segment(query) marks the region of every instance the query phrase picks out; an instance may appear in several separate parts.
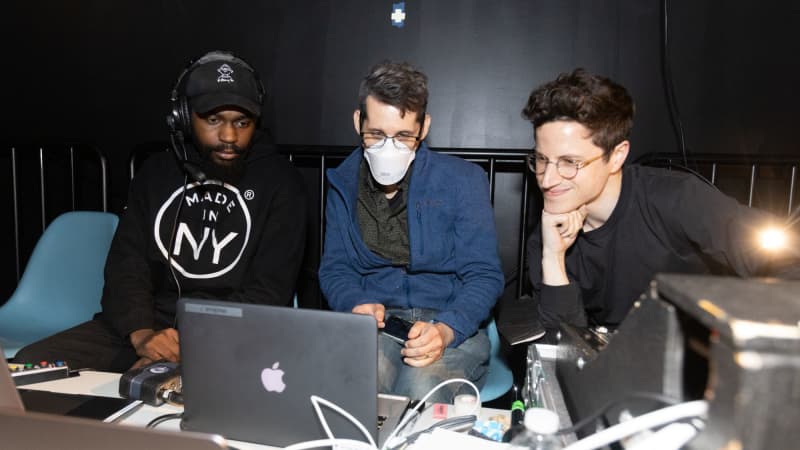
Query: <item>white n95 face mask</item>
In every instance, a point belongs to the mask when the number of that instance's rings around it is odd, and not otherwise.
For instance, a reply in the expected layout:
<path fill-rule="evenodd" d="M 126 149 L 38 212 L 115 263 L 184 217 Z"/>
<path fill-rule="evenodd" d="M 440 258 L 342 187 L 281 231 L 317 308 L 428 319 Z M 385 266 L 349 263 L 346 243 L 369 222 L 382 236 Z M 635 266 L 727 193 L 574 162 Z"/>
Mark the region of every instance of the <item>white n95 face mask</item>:
<path fill-rule="evenodd" d="M 402 180 L 415 156 L 415 152 L 410 149 L 404 144 L 396 142 L 395 139 L 387 138 L 382 147 L 372 146 L 364 150 L 364 156 L 367 161 L 372 175 L 376 182 L 382 185 L 392 185 Z"/>

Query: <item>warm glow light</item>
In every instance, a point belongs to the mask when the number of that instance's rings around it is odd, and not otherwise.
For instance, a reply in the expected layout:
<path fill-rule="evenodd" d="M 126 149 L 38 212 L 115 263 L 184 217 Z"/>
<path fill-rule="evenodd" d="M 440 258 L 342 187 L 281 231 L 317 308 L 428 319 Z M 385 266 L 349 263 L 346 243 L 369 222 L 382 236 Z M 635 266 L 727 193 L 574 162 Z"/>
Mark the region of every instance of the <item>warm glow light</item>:
<path fill-rule="evenodd" d="M 775 250 L 785 248 L 787 241 L 787 236 L 784 230 L 776 228 L 769 228 L 762 231 L 759 236 L 760 245 L 767 250 Z"/>

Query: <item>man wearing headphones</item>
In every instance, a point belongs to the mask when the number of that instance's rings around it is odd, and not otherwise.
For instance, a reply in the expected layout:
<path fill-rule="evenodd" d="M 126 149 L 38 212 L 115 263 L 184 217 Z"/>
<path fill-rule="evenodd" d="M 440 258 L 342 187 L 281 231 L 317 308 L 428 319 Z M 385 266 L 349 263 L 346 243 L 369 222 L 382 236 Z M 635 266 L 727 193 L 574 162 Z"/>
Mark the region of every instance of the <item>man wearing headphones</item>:
<path fill-rule="evenodd" d="M 630 146 L 628 139 L 633 124 L 634 102 L 624 87 L 606 78 L 579 69 L 540 86 L 531 93 L 522 115 L 533 124 L 536 145 L 529 157 L 529 167 L 534 173 L 543 197 L 541 220 L 528 241 L 529 271 L 542 322 L 547 328 L 556 328 L 562 321 L 578 326 L 596 325 L 617 327 L 657 272 L 734 274 L 752 276 L 778 269 L 786 274 L 795 269 L 797 258 L 786 249 L 770 251 L 758 247 L 758 233 L 771 225 L 783 226 L 782 221 L 764 212 L 739 204 L 693 174 L 635 165 L 624 165 Z"/>
<path fill-rule="evenodd" d="M 306 218 L 306 197 L 300 176 L 290 163 L 262 140 L 256 125 L 265 93 L 256 73 L 247 63 L 227 52 L 210 52 L 191 64 L 180 76 L 172 95 L 172 110 L 168 117 L 175 153 L 155 154 L 145 162 L 130 185 L 127 209 L 123 212 L 107 258 L 101 313 L 88 322 L 23 348 L 16 356 L 17 362 L 64 360 L 73 368 L 89 367 L 99 370 L 122 371 L 158 360 L 179 361 L 179 334 L 174 324 L 178 297 L 209 298 L 257 304 L 290 305 L 304 250 Z"/>
<path fill-rule="evenodd" d="M 362 144 L 338 167 L 327 172 L 330 185 L 326 213 L 325 247 L 319 273 L 321 288 L 332 310 L 371 315 L 388 334 L 396 317 L 414 323 L 394 334 L 395 340 L 382 332 L 379 343 L 379 385 L 382 392 L 421 398 L 432 388 L 448 378 L 468 378 L 480 387 L 486 377 L 490 344 L 481 324 L 489 318 L 492 309 L 503 288 L 503 275 L 500 265 L 493 210 L 490 203 L 487 176 L 481 168 L 462 159 L 434 152 L 424 142 L 432 120 L 426 112 L 428 96 L 426 76 L 407 63 L 384 62 L 373 67 L 360 85 L 359 108 L 354 112 L 353 123 Z M 459 386 L 454 384 L 437 392 L 430 401 L 451 402 Z"/>

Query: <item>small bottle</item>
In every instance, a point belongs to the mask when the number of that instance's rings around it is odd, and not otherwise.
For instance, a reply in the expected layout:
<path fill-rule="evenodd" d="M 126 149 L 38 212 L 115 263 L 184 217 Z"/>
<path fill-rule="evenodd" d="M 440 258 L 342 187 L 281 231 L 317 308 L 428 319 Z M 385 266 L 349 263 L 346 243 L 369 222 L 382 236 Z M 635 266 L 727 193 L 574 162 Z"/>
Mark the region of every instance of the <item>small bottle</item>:
<path fill-rule="evenodd" d="M 515 450 L 558 450 L 564 448 L 555 433 L 559 430 L 559 419 L 556 413 L 548 409 L 535 407 L 526 410 L 524 420 L 525 430 L 514 437 L 511 441 L 511 448 Z"/>

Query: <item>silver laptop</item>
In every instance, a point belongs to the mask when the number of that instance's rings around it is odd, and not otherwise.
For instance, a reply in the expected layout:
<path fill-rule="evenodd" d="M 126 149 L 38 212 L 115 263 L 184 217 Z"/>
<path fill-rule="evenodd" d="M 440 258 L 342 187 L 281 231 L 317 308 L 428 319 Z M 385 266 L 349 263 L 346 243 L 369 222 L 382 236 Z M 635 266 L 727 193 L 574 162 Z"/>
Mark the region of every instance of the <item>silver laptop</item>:
<path fill-rule="evenodd" d="M 14 411 L 0 410 L 0 436 L 2 436 L 3 448 L 34 449 L 61 449 L 106 450 L 110 448 L 117 450 L 167 449 L 172 450 L 214 450 L 227 449 L 226 442 L 221 436 L 184 432 L 170 432 L 106 423 L 85 419 L 37 413 L 26 413 Z"/>
<path fill-rule="evenodd" d="M 134 450 L 167 448 L 171 450 L 214 450 L 227 449 L 226 442 L 221 436 L 208 434 L 167 432 L 100 422 L 100 421 L 46 414 L 26 412 L 24 406 L 8 368 L 5 358 L 0 358 L 0 434 L 3 448 L 35 449 L 65 449 L 104 450 L 111 448 L 118 450 Z"/>
<path fill-rule="evenodd" d="M 191 299 L 182 299 L 178 304 L 184 408 L 183 429 L 218 433 L 230 438 L 281 447 L 326 436 L 310 400 L 312 394 L 336 404 L 358 419 L 378 443 L 377 352 L 377 329 L 373 317 L 347 313 Z M 333 410 L 321 407 L 335 437 L 366 440 L 357 428 Z M 392 402 L 394 409 L 382 428 L 390 431 L 405 409 L 408 399 Z"/>

